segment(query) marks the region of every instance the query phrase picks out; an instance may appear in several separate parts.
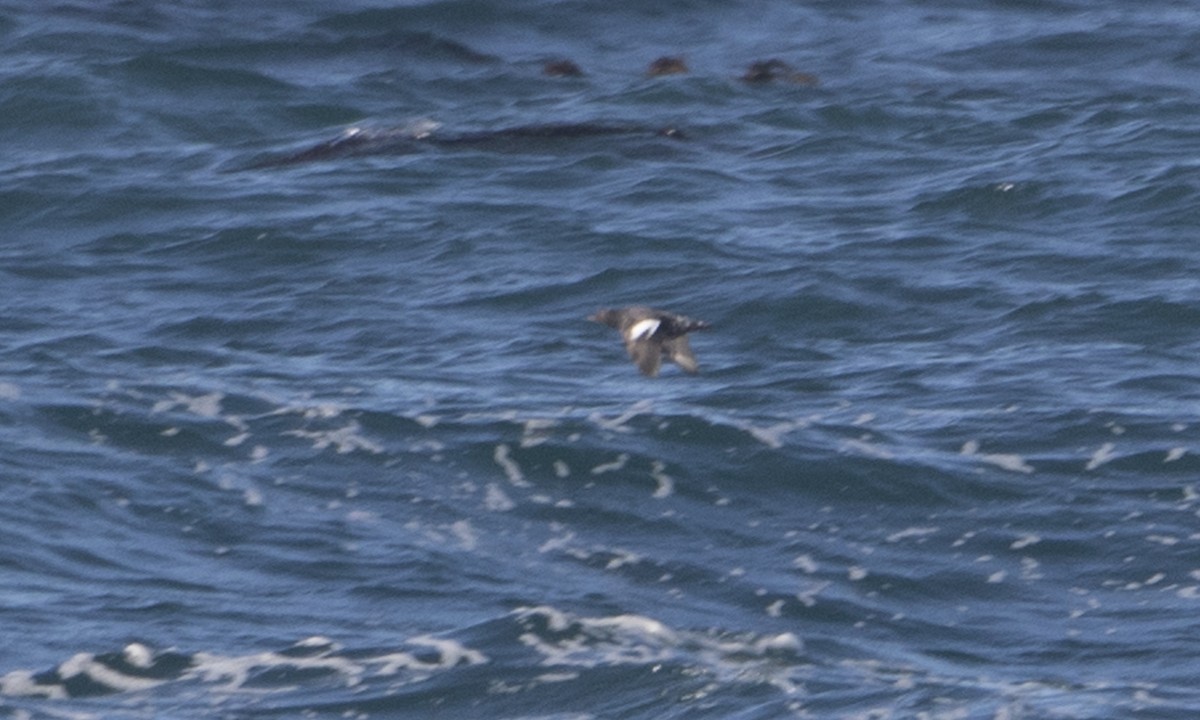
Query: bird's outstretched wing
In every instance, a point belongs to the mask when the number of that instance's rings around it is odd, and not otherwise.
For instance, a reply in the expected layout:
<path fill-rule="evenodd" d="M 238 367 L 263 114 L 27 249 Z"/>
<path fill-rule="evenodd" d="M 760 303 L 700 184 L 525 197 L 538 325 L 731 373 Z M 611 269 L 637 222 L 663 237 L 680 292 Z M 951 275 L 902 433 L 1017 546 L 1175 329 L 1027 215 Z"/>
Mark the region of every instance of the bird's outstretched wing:
<path fill-rule="evenodd" d="M 698 362 L 691 348 L 686 334 L 667 340 L 662 343 L 662 354 L 666 354 L 669 360 L 673 361 L 689 374 L 696 374 L 699 370 Z"/>
<path fill-rule="evenodd" d="M 643 338 L 638 339 L 630 338 L 626 343 L 627 351 L 642 374 L 651 377 L 656 377 L 659 373 L 663 351 L 663 345 L 661 341 L 651 338 Z"/>

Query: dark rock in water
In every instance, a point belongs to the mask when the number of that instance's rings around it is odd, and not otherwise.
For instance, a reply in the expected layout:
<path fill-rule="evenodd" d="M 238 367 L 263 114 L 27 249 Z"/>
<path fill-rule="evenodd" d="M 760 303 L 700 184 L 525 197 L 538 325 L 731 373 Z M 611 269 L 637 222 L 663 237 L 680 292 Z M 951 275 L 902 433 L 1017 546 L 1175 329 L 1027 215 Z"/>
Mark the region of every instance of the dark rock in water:
<path fill-rule="evenodd" d="M 648 67 L 647 72 L 647 76 L 654 77 L 665 75 L 680 74 L 685 74 L 690 71 L 684 60 L 681 56 L 663 56 L 651 62 Z"/>
<path fill-rule="evenodd" d="M 663 359 L 676 363 L 685 371 L 691 374 L 698 373 L 698 363 L 686 337 L 689 332 L 710 328 L 708 323 L 672 313 L 643 306 L 633 306 L 619 309 L 601 309 L 587 319 L 618 329 L 621 333 L 627 352 L 644 376 L 657 377 Z"/>
<path fill-rule="evenodd" d="M 540 124 L 517 126 L 495 130 L 466 133 L 450 136 L 431 138 L 431 144 L 448 146 L 470 144 L 481 144 L 499 140 L 531 138 L 541 139 L 579 138 L 613 135 L 655 135 L 665 137 L 679 138 L 683 136 L 678 129 L 668 126 L 657 130 L 635 125 L 610 125 L 594 123 L 565 123 L 561 124 Z"/>
<path fill-rule="evenodd" d="M 543 74 L 553 77 L 582 77 L 584 74 L 580 67 L 574 62 L 568 59 L 560 59 L 546 62 L 543 67 Z"/>
<path fill-rule="evenodd" d="M 420 142 L 427 139 L 436 124 L 430 122 L 427 127 L 415 128 L 395 128 L 383 130 L 374 130 L 359 128 L 350 128 L 337 138 L 321 142 L 294 153 L 262 159 L 243 168 L 248 170 L 281 167 L 319 162 L 348 157 L 375 155 L 394 155 L 411 153 L 420 151 Z"/>
<path fill-rule="evenodd" d="M 436 123 L 424 123 L 413 127 L 376 130 L 353 128 L 337 138 L 323 142 L 291 154 L 263 159 L 241 169 L 258 169 L 288 166 L 348 157 L 391 155 L 417 152 L 426 147 L 484 146 L 490 144 L 502 144 L 525 140 L 547 140 L 626 135 L 632 136 L 643 135 L 681 139 L 685 137 L 682 131 L 672 125 L 657 129 L 636 125 L 585 123 L 538 124 L 515 126 L 501 129 L 444 135 L 435 134 Z"/>
<path fill-rule="evenodd" d="M 747 83 L 764 83 L 776 80 L 781 80 L 798 84 L 813 86 L 819 85 L 819 79 L 814 75 L 797 71 L 789 64 L 781 60 L 773 58 L 765 61 L 756 61 L 751 64 L 742 78 Z"/>

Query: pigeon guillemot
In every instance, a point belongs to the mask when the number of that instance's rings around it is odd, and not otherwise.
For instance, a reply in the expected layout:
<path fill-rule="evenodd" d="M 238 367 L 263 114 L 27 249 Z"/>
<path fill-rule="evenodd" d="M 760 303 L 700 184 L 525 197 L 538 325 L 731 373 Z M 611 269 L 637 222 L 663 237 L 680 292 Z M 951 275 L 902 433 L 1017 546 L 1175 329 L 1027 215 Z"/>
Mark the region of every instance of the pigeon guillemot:
<path fill-rule="evenodd" d="M 685 74 L 689 73 L 689 69 L 684 60 L 681 56 L 663 56 L 656 59 L 649 64 L 646 75 L 649 77 L 656 77 L 666 75 Z"/>
<path fill-rule="evenodd" d="M 546 62 L 543 66 L 543 74 L 552 77 L 583 77 L 584 74 L 582 70 L 576 63 L 569 59 L 558 59 Z"/>
<path fill-rule="evenodd" d="M 748 83 L 766 83 L 777 79 L 808 86 L 816 86 L 820 84 L 819 78 L 811 74 L 797 71 L 789 64 L 776 58 L 753 62 L 741 79 Z"/>
<path fill-rule="evenodd" d="M 687 332 L 709 328 L 708 323 L 672 313 L 643 306 L 633 306 L 619 309 L 601 309 L 587 319 L 618 329 L 621 334 L 630 357 L 645 376 L 657 377 L 663 358 L 675 363 L 688 373 L 694 374 L 698 372 L 698 363 L 689 345 Z"/>

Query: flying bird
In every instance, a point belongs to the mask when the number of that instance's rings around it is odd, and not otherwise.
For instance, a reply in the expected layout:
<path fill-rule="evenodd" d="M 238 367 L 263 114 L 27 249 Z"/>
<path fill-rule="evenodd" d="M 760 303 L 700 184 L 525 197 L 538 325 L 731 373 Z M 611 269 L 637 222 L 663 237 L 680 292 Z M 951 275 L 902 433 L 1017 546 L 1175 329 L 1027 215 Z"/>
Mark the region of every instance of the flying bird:
<path fill-rule="evenodd" d="M 618 330 L 621 334 L 628 354 L 643 375 L 657 377 L 663 359 L 676 363 L 685 371 L 691 374 L 698 373 L 698 363 L 688 341 L 687 332 L 709 328 L 708 323 L 673 313 L 642 306 L 633 306 L 619 309 L 602 309 L 587 318 Z"/>

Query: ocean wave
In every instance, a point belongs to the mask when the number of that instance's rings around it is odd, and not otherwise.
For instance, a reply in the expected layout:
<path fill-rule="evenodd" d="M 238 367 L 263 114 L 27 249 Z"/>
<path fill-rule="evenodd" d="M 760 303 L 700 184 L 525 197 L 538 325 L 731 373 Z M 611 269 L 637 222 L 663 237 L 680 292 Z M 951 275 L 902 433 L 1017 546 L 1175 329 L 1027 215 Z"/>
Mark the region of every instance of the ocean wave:
<path fill-rule="evenodd" d="M 1194 98 L 1186 71 L 1195 68 L 1196 13 L 1162 3 L 1076 7 L 1076 2 L 732 4 L 682 0 L 656 5 L 454 0 L 389 7 L 304 3 L 11 6 L 0 11 L 5 84 L 0 94 L 4 306 L 0 311 L 0 534 L 6 664 L 0 671 L 0 716 L 88 716 L 737 717 L 914 715 L 1079 717 L 1184 716 L 1195 702 L 1191 608 L 1199 598 L 1196 373 Z M 639 303 L 678 311 L 713 324 L 692 340 L 702 371 L 641 378 L 616 338 L 585 318 L 598 307 Z M 751 61 L 820 76 L 820 83 L 742 81 Z M 691 74 L 647 77 L 648 62 L 682 54 Z M 568 57 L 585 75 L 552 78 L 543 63 Z M 245 165 L 293 157 L 288 168 Z"/>
<path fill-rule="evenodd" d="M 555 707 L 556 717 L 604 715 L 631 707 L 663 707 L 695 717 L 726 717 L 732 712 L 759 718 L 807 712 L 894 712 L 897 703 L 917 708 L 937 697 L 940 708 L 966 713 L 1004 714 L 1034 710 L 1047 718 L 1135 710 L 1152 700 L 1159 709 L 1181 709 L 1185 699 L 1155 685 L 1111 679 L 1064 683 L 1050 679 L 1021 680 L 1006 676 L 948 672 L 940 659 L 864 657 L 833 663 L 818 660 L 805 641 L 793 633 L 686 629 L 640 614 L 579 615 L 546 605 L 522 607 L 461 633 L 470 642 L 447 637 L 416 636 L 399 645 L 380 648 L 351 648 L 317 635 L 280 650 L 241 655 L 156 649 L 134 642 L 113 653 L 79 653 L 48 671 L 15 670 L 0 677 L 0 694 L 8 704 L 36 712 L 43 707 L 28 701 L 39 697 L 68 709 L 98 696 L 119 694 L 138 699 L 139 708 L 205 708 L 247 714 L 290 712 L 383 712 L 407 716 L 430 711 L 472 714 L 485 702 L 493 715 L 545 717 L 546 707 Z M 112 717 L 128 716 L 113 706 Z"/>

